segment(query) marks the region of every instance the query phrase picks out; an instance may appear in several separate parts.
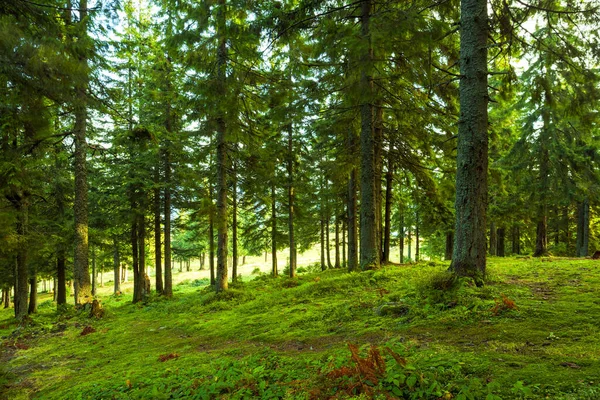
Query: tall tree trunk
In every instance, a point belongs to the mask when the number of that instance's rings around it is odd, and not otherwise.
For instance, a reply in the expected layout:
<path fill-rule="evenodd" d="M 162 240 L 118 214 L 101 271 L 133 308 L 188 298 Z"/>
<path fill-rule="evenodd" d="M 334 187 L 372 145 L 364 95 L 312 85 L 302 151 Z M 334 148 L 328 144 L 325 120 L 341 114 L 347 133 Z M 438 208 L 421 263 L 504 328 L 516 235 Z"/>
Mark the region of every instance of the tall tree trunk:
<path fill-rule="evenodd" d="M 237 226 L 237 172 L 234 164 L 233 174 L 232 181 L 233 179 L 232 198 L 232 282 L 236 282 L 238 273 L 238 249 Z"/>
<path fill-rule="evenodd" d="M 564 233 L 564 241 L 566 244 L 567 251 L 570 247 L 571 241 L 571 237 L 569 219 L 569 206 L 565 206 L 563 209 L 563 221 L 564 227 L 563 225 Z"/>
<path fill-rule="evenodd" d="M 419 216 L 419 212 L 417 208 L 416 212 L 415 217 L 415 260 L 416 262 L 420 261 L 420 240 L 419 227 L 420 223 Z"/>
<path fill-rule="evenodd" d="M 132 219 L 130 240 L 132 259 L 132 268 L 134 276 L 134 291 L 132 301 L 134 304 L 142 300 L 140 291 L 139 262 L 139 252 L 138 247 L 139 243 L 138 238 L 138 216 L 134 214 Z"/>
<path fill-rule="evenodd" d="M 160 185 L 160 169 L 157 164 L 154 171 L 154 180 L 155 186 L 153 190 L 154 198 L 154 241 L 155 263 L 155 279 L 156 291 L 159 295 L 163 293 L 162 262 L 161 224 L 161 200 L 159 183 Z"/>
<path fill-rule="evenodd" d="M 164 283 L 163 294 L 167 297 L 172 297 L 173 293 L 172 278 L 172 272 L 171 237 L 171 159 L 171 152 L 166 148 L 163 153 L 164 159 L 164 228 Z"/>
<path fill-rule="evenodd" d="M 334 268 L 331 262 L 330 251 L 331 246 L 330 245 L 330 217 L 328 209 L 326 212 L 327 213 L 325 223 L 325 233 L 326 237 L 325 238 L 326 242 L 325 244 L 326 248 L 327 266 L 330 269 Z"/>
<path fill-rule="evenodd" d="M 272 265 L 272 273 L 273 277 L 278 277 L 277 250 L 277 226 L 276 203 L 276 194 L 275 185 L 274 182 L 271 186 L 271 243 Z"/>
<path fill-rule="evenodd" d="M 97 278 L 96 259 L 96 255 L 94 246 L 93 245 L 91 250 L 92 254 L 92 279 L 91 277 L 92 284 L 92 296 L 96 296 L 97 284 Z"/>
<path fill-rule="evenodd" d="M 66 296 L 66 258 L 64 246 L 60 245 L 57 251 L 57 276 L 55 289 L 56 295 L 56 301 L 58 306 L 65 305 L 67 301 Z"/>
<path fill-rule="evenodd" d="M 513 225 L 512 232 L 512 253 L 517 255 L 520 254 L 520 230 L 518 226 L 517 225 Z"/>
<path fill-rule="evenodd" d="M 411 261 L 412 263 L 412 253 L 411 255 L 412 249 L 412 242 L 411 231 L 410 227 L 408 227 L 407 234 L 407 245 L 408 249 L 407 253 L 407 257 L 410 263 Z"/>
<path fill-rule="evenodd" d="M 346 267 L 347 263 L 346 254 L 346 222 L 344 219 L 342 222 L 342 267 Z"/>
<path fill-rule="evenodd" d="M 215 285 L 216 281 L 215 272 L 215 266 L 214 262 L 215 256 L 214 226 L 214 214 L 212 206 L 212 197 L 213 199 L 212 190 L 212 185 L 210 185 L 209 194 L 211 201 L 211 208 L 209 212 L 209 227 L 208 231 L 209 239 L 209 259 L 210 279 L 211 285 Z"/>
<path fill-rule="evenodd" d="M 383 140 L 383 108 L 380 100 L 378 99 L 375 106 L 374 113 L 374 123 L 373 127 L 374 137 L 374 171 L 375 191 L 376 241 L 379 262 L 383 259 L 383 231 L 382 204 L 382 172 L 383 168 L 382 164 Z"/>
<path fill-rule="evenodd" d="M 324 271 L 327 269 L 325 262 L 325 226 L 324 217 L 325 216 L 321 215 L 320 226 L 320 237 L 321 259 L 321 270 Z M 322 209 L 320 213 L 323 213 Z"/>
<path fill-rule="evenodd" d="M 34 270 L 32 273 L 29 279 L 29 284 L 30 290 L 29 299 L 28 314 L 33 314 L 37 312 L 37 277 Z"/>
<path fill-rule="evenodd" d="M 487 42 L 488 32 L 487 0 L 461 0 L 460 33 L 460 76 L 459 92 L 460 114 L 458 132 L 457 157 L 456 190 L 455 208 L 456 212 L 454 252 L 450 269 L 457 275 L 474 277 L 479 284 L 483 283 L 486 270 L 486 224 L 488 157 L 488 113 L 487 108 L 488 98 Z"/>
<path fill-rule="evenodd" d="M 121 290 L 120 285 L 120 277 L 121 273 L 120 268 L 120 255 L 117 238 L 113 238 L 113 258 L 114 280 L 114 294 L 118 294 Z"/>
<path fill-rule="evenodd" d="M 392 191 L 393 179 L 393 160 L 390 153 L 388 151 L 388 161 L 386 177 L 386 186 L 385 209 L 385 227 L 383 245 L 383 255 L 382 260 L 385 264 L 390 262 L 390 246 L 391 224 Z M 390 145 L 390 149 L 393 147 Z"/>
<path fill-rule="evenodd" d="M 577 248 L 577 252 L 576 253 L 577 257 L 585 257 L 588 255 L 589 239 L 589 201 L 586 197 L 582 202 L 578 203 L 578 210 L 577 233 L 577 240 L 576 244 Z"/>
<path fill-rule="evenodd" d="M 347 210 L 348 218 L 347 226 L 348 226 L 348 271 L 354 271 L 358 269 L 358 247 L 357 214 L 357 195 L 356 191 L 357 175 L 356 167 L 352 167 L 349 178 L 348 185 Z M 352 149 L 355 145 L 352 133 L 351 132 L 350 146 Z"/>
<path fill-rule="evenodd" d="M 404 216 L 404 212 L 401 212 L 400 221 L 400 226 L 399 233 L 400 231 L 399 246 L 399 252 L 400 264 L 404 263 L 404 241 L 405 235 Z"/>
<path fill-rule="evenodd" d="M 227 238 L 228 234 L 227 185 L 227 171 L 229 167 L 227 149 L 227 129 L 225 115 L 226 101 L 224 97 L 227 91 L 226 80 L 227 57 L 226 36 L 226 0 L 219 0 L 217 11 L 217 36 L 218 40 L 217 55 L 217 81 L 219 97 L 219 109 L 216 121 L 217 128 L 216 143 L 217 171 L 217 233 L 218 237 L 217 244 L 217 259 L 216 282 L 215 289 L 217 293 L 228 289 L 228 271 L 227 264 L 228 242 Z"/>
<path fill-rule="evenodd" d="M 145 244 L 145 236 L 146 232 L 145 225 L 145 214 L 139 215 L 138 232 L 138 238 L 139 242 L 138 247 L 139 254 L 138 261 L 138 276 L 140 279 L 139 283 L 140 287 L 140 292 L 141 300 L 145 300 L 149 293 L 146 282 L 147 275 L 146 274 L 146 267 Z"/>
<path fill-rule="evenodd" d="M 503 226 L 498 228 L 497 233 L 497 248 L 496 255 L 500 257 L 504 257 L 505 255 L 505 229 Z"/>
<path fill-rule="evenodd" d="M 28 217 L 28 206 L 24 199 L 20 196 L 14 204 L 17 212 L 17 236 L 22 244 L 18 247 L 15 268 L 15 292 L 14 296 L 15 318 L 20 319 L 27 315 L 28 309 L 28 281 L 27 258 L 27 247 L 25 244 L 25 237 L 27 233 Z"/>
<path fill-rule="evenodd" d="M 75 232 L 74 271 L 75 290 L 76 294 L 75 305 L 84 304 L 92 301 L 91 286 L 88 259 L 88 199 L 87 166 L 86 158 L 87 148 L 86 138 L 88 113 L 87 108 L 87 94 L 88 85 L 87 79 L 76 85 L 76 101 L 74 105 L 75 121 L 74 128 L 75 144 L 74 165 L 75 185 L 74 208 Z M 83 36 L 87 36 L 87 0 L 80 0 L 79 7 L 79 23 L 83 26 L 79 30 Z M 88 61 L 84 51 L 80 53 L 79 62 L 86 73 L 88 69 Z M 84 40 L 84 37 L 78 39 Z"/>
<path fill-rule="evenodd" d="M 558 207 L 556 206 L 554 207 L 555 227 L 555 246 L 558 246 L 560 243 L 560 237 L 561 225 L 562 225 L 559 213 Z"/>
<path fill-rule="evenodd" d="M 289 243 L 289 276 L 292 278 L 296 277 L 296 271 L 297 265 L 296 256 L 297 252 L 294 231 L 294 216 L 295 212 L 294 207 L 295 200 L 294 183 L 294 164 L 293 141 L 293 128 L 292 124 L 287 125 L 288 137 L 288 148 L 287 163 L 288 185 L 288 221 Z"/>
<path fill-rule="evenodd" d="M 446 234 L 445 258 L 445 260 L 452 260 L 453 242 L 454 238 L 453 237 L 453 232 L 449 230 Z"/>
<path fill-rule="evenodd" d="M 494 222 L 491 222 L 490 227 L 490 237 L 489 250 L 489 254 L 492 256 L 496 256 L 497 249 L 497 245 L 496 226 Z"/>
<path fill-rule="evenodd" d="M 377 194 L 375 178 L 376 174 L 374 119 L 373 104 L 374 96 L 372 71 L 373 67 L 373 51 L 371 43 L 370 23 L 371 11 L 371 0 L 363 0 L 361 4 L 361 36 L 364 46 L 364 52 L 361 56 L 361 71 L 360 90 L 363 96 L 360 107 L 361 121 L 361 133 L 360 137 L 361 153 L 360 183 L 361 187 L 360 250 L 360 263 L 361 269 L 369 269 L 378 268 L 380 263 L 379 248 L 377 233 L 378 227 Z"/>
<path fill-rule="evenodd" d="M 335 268 L 339 268 L 341 267 L 340 262 L 340 246 L 339 225 L 339 219 L 337 215 L 335 218 Z"/>

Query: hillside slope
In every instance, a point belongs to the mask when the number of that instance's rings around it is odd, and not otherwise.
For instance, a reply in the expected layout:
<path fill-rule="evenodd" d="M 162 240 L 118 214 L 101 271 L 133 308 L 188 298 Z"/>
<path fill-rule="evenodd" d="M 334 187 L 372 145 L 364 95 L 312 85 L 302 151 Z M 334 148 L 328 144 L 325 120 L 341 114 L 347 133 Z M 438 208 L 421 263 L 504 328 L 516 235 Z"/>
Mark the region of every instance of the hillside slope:
<path fill-rule="evenodd" d="M 89 319 L 85 313 L 69 309 L 58 315 L 51 301 L 43 301 L 30 326 L 17 329 L 9 309 L 0 313 L 1 360 L 0 367 L 0 398 L 82 399 L 337 398 L 491 399 L 511 398 L 600 399 L 600 263 L 590 260 L 528 259 L 490 259 L 488 285 L 479 289 L 465 280 L 454 289 L 446 289 L 450 284 L 444 263 L 390 266 L 378 271 L 351 273 L 338 270 L 302 275 L 296 280 L 262 277 L 233 287 L 231 291 L 217 297 L 202 281 L 187 281 L 176 286 L 174 299 L 151 298 L 145 305 L 130 305 L 130 295 L 102 297 L 105 315 L 102 319 Z"/>

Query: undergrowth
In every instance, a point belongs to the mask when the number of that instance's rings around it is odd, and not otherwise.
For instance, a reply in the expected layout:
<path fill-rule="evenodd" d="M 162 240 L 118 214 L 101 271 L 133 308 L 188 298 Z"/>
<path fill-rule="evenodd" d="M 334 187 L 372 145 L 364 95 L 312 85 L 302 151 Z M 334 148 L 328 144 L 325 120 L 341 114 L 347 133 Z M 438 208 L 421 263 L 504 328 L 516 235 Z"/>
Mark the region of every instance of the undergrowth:
<path fill-rule="evenodd" d="M 101 298 L 106 314 L 98 321 L 68 305 L 57 312 L 52 300 L 41 298 L 39 311 L 27 326 L 18 327 L 8 310 L 0 311 L 1 360 L 0 385 L 8 399 L 31 398 L 57 399 L 280 398 L 309 399 L 332 398 L 481 399 L 491 400 L 520 398 L 599 399 L 600 343 L 598 332 L 600 317 L 600 269 L 592 260 L 491 259 L 487 284 L 479 288 L 471 279 L 456 279 L 446 272 L 447 265 L 439 262 L 386 267 L 381 270 L 349 273 L 339 270 L 300 273 L 297 279 L 259 275 L 252 280 L 233 284 L 228 292 L 215 294 L 205 280 L 189 280 L 176 285 L 173 300 L 151 295 L 145 303 L 133 305 L 129 294 Z"/>

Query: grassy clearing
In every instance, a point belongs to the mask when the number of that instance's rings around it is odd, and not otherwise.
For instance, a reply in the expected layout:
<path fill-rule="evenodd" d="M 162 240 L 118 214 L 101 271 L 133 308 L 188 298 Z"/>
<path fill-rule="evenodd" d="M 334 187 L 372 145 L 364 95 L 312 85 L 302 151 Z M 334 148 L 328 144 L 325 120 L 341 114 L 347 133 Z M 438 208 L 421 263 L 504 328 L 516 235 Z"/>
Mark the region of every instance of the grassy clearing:
<path fill-rule="evenodd" d="M 439 290 L 449 285 L 445 264 L 429 262 L 408 266 L 390 266 L 381 270 L 349 274 L 338 270 L 302 275 L 296 280 L 261 277 L 234 286 L 230 292 L 217 296 L 199 280 L 178 283 L 173 301 L 154 297 L 144 305 L 131 305 L 130 295 L 101 297 L 107 314 L 99 321 L 70 309 L 58 315 L 52 302 L 44 299 L 30 327 L 16 329 L 10 310 L 0 311 L 0 334 L 2 341 L 0 388 L 6 398 L 83 399 L 258 398 L 381 398 L 508 399 L 515 398 L 600 399 L 600 263 L 591 260 L 531 259 L 490 259 L 490 282 L 481 289 L 465 281 L 453 289 Z M 95 332 L 82 336 L 85 326 L 92 327 Z"/>

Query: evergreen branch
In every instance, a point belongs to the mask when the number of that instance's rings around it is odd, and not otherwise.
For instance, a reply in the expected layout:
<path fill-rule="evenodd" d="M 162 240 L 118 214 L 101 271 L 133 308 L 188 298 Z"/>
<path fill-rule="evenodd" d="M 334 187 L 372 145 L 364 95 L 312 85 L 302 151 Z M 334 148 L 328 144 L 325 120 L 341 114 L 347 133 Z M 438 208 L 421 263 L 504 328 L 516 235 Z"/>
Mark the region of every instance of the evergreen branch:
<path fill-rule="evenodd" d="M 551 9 L 544 7 L 536 5 L 528 4 L 520 0 L 514 0 L 518 3 L 528 8 L 549 13 L 563 15 L 567 15 L 587 13 L 591 13 L 596 12 L 597 8 L 593 8 L 589 10 L 576 10 L 572 11 L 560 10 Z"/>

